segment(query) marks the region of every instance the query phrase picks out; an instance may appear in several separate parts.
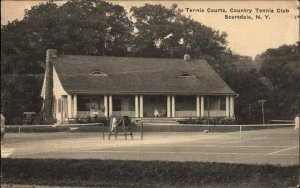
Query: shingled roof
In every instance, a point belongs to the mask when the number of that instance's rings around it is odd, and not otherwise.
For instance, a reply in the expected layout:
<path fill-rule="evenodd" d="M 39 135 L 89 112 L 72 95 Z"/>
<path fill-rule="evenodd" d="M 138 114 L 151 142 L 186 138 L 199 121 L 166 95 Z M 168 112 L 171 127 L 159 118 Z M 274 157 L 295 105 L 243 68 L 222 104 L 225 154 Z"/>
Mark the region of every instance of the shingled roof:
<path fill-rule="evenodd" d="M 69 93 L 74 94 L 178 94 L 176 95 L 185 94 L 194 95 L 198 94 L 205 95 L 234 95 L 236 94 L 220 77 L 205 60 L 194 60 L 186 61 L 182 59 L 143 58 L 127 57 L 114 57 L 92 56 L 61 55 L 51 61 L 52 62 L 64 89 Z"/>

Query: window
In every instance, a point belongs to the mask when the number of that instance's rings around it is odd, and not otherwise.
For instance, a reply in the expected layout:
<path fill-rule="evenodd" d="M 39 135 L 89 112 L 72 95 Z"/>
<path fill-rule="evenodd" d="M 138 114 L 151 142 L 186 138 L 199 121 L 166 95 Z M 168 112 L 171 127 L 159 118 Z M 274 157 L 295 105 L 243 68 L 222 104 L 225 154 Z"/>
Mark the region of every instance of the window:
<path fill-rule="evenodd" d="M 135 98 L 136 97 L 132 96 L 127 97 L 129 98 L 129 111 L 135 111 Z"/>
<path fill-rule="evenodd" d="M 100 71 L 97 70 L 92 72 L 88 75 L 99 76 L 108 76 L 108 75 Z"/>
<path fill-rule="evenodd" d="M 196 97 L 194 96 L 176 96 L 175 99 L 175 103 L 176 103 L 175 107 L 176 111 L 192 111 L 196 110 Z"/>
<path fill-rule="evenodd" d="M 90 111 L 90 98 L 85 98 L 84 97 L 76 99 L 78 100 L 77 104 L 78 102 L 78 111 Z"/>
<path fill-rule="evenodd" d="M 58 99 L 57 102 L 58 113 L 61 113 L 61 107 L 62 107 L 61 103 L 61 99 Z"/>
<path fill-rule="evenodd" d="M 209 97 L 205 97 L 205 110 L 208 110 L 208 105 L 210 108 L 210 110 L 225 110 L 226 106 L 226 104 L 225 97 L 223 96 L 211 96 Z"/>
<path fill-rule="evenodd" d="M 221 104 L 221 109 L 219 110 L 226 110 L 226 97 L 225 96 L 221 96 L 220 98 Z"/>
<path fill-rule="evenodd" d="M 118 97 L 114 98 L 113 99 L 113 111 L 121 111 L 121 98 L 116 98 Z"/>

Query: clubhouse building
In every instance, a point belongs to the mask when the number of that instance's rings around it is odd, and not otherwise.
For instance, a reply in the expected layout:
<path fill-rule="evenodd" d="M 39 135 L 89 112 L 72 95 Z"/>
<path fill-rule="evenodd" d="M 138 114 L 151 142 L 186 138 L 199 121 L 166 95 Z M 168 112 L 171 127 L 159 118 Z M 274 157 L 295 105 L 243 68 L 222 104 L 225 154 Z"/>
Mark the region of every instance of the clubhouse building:
<path fill-rule="evenodd" d="M 68 122 L 68 120 L 77 118 L 94 117 L 126 116 L 138 118 L 153 118 L 157 117 L 178 119 L 187 118 L 214 117 L 225 117 L 234 118 L 234 99 L 238 96 L 213 69 L 205 60 L 199 59 L 190 59 L 188 55 L 181 59 L 149 58 L 124 57 L 91 56 L 69 55 L 57 55 L 56 50 L 50 49 L 47 53 L 46 61 L 50 62 L 50 65 L 53 73 L 50 77 L 53 81 L 53 96 L 54 94 L 53 115 L 58 123 Z M 45 97 L 46 85 L 46 75 L 45 77 L 42 92 L 42 97 Z"/>

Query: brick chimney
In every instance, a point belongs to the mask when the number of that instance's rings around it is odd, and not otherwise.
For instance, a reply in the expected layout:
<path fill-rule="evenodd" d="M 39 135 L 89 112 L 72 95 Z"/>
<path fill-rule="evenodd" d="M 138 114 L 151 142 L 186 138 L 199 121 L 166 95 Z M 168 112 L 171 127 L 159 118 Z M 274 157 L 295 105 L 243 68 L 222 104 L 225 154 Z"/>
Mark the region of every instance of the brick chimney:
<path fill-rule="evenodd" d="M 46 52 L 46 63 L 50 61 L 50 59 L 55 58 L 57 58 L 57 50 L 55 49 L 48 49 Z"/>
<path fill-rule="evenodd" d="M 46 124 L 52 124 L 54 123 L 53 110 L 53 99 L 54 101 L 53 94 L 53 66 L 51 60 L 51 59 L 56 58 L 57 58 L 57 50 L 55 49 L 48 49 L 46 52 L 46 57 L 45 76 L 45 95 L 43 108 L 43 112 L 44 120 Z"/>

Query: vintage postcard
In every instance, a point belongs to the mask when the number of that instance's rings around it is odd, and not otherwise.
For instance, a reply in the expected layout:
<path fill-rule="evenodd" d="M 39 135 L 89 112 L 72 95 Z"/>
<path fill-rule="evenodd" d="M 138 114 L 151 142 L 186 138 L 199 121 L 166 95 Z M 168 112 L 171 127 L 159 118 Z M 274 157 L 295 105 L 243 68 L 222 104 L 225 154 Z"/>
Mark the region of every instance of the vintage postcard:
<path fill-rule="evenodd" d="M 191 187 L 299 187 L 300 62 L 299 41 L 299 1 L 294 0 L 256 1 L 247 0 L 217 1 L 211 0 L 171 1 L 67 0 L 41 1 L 3 0 L 1 4 L 1 186 L 8 187 Z"/>

